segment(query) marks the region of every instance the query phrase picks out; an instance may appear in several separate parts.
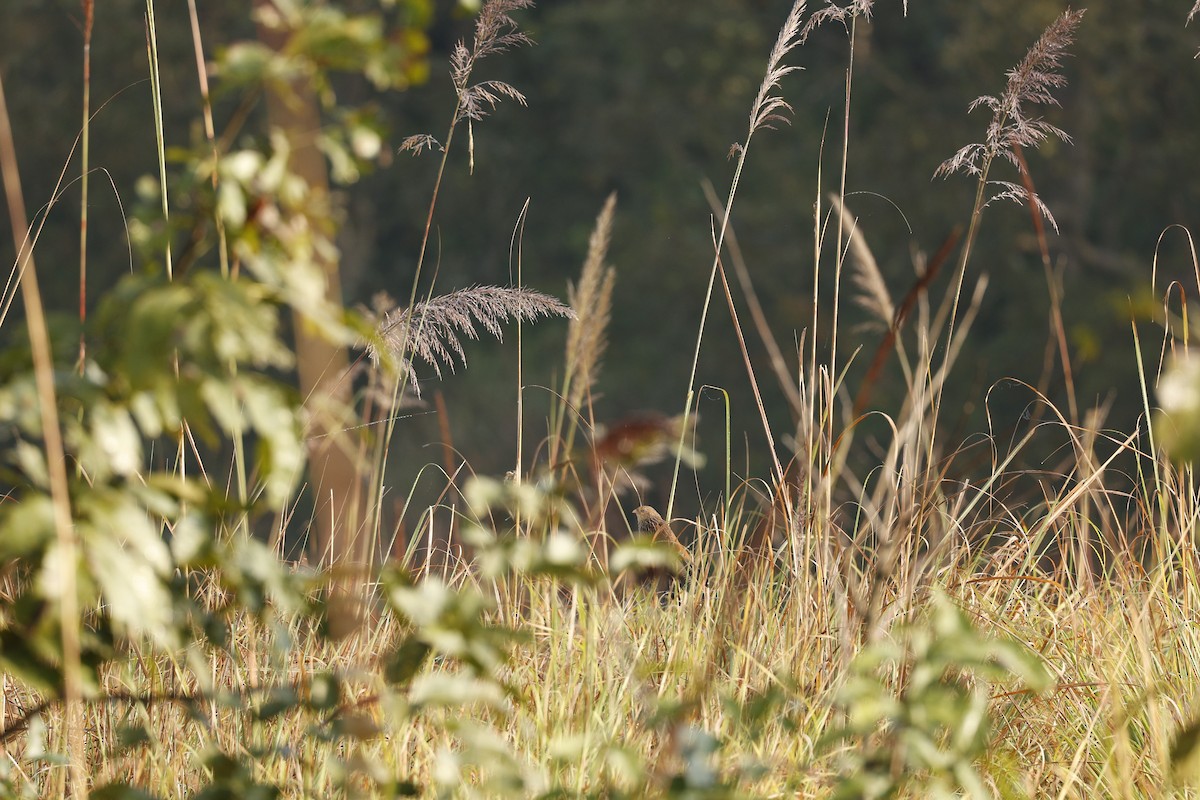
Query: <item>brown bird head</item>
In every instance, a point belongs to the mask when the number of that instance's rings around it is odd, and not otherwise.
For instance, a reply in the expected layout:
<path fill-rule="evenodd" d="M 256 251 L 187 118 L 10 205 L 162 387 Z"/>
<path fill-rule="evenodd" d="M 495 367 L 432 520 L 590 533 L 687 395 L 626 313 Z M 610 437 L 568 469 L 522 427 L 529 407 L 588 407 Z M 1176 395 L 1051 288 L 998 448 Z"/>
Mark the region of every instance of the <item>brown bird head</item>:
<path fill-rule="evenodd" d="M 660 514 L 653 508 L 646 505 L 635 508 L 632 513 L 637 520 L 637 528 L 639 532 L 648 533 L 654 533 L 659 531 L 667 526 L 667 524 Z"/>
<path fill-rule="evenodd" d="M 656 541 L 665 543 L 674 548 L 685 562 L 692 560 L 691 553 L 680 541 L 670 526 L 656 510 L 649 506 L 644 505 L 636 508 L 632 512 L 638 521 L 637 528 L 638 532 L 652 534 Z"/>

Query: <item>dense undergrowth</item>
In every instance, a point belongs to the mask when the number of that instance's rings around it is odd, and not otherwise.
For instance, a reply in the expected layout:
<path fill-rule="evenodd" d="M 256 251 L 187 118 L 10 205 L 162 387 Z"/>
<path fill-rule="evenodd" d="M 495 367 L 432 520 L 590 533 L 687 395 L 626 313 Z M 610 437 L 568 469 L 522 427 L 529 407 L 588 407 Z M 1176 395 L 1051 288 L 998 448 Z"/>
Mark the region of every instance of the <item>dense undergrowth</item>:
<path fill-rule="evenodd" d="M 753 140 L 787 124 L 788 56 L 822 26 L 846 31 L 848 120 L 857 26 L 873 3 L 841 5 L 794 5 L 770 54 L 724 200 L 712 194 L 714 251 L 681 415 L 603 430 L 594 419 L 615 271 L 605 260 L 617 199 L 605 202 L 568 304 L 521 285 L 518 254 L 515 286 L 441 289 L 427 255 L 439 188 L 435 184 L 408 301 L 347 311 L 335 291 L 337 192 L 372 164 L 384 142 L 369 108 L 339 106 L 332 72 L 359 74 L 384 91 L 421 78 L 423 45 L 415 28 L 390 36 L 379 14 L 350 15 L 324 3 L 259 5 L 260 41 L 225 44 L 202 73 L 204 136 L 184 150 L 160 144 L 161 174 L 144 185 L 128 233 L 146 268 L 108 292 L 92 315 L 67 322 L 43 314 L 34 257 L 44 215 L 26 221 L 9 123 L 0 92 L 0 162 L 19 253 L 6 297 L 0 409 L 6 494 L 0 508 L 0 666 L 3 670 L 0 794 L 15 797 L 959 797 L 1190 797 L 1200 769 L 1200 580 L 1195 552 L 1196 487 L 1189 462 L 1200 428 L 1200 382 L 1187 358 L 1187 306 L 1169 293 L 1160 324 L 1132 331 L 1154 358 L 1140 364 L 1145 415 L 1135 431 L 1115 431 L 1075 400 L 1055 269 L 1044 232 L 1054 217 L 1039 200 L 1025 154 L 1066 132 L 1044 120 L 1084 13 L 1066 10 L 1009 73 L 1003 91 L 979 98 L 984 134 L 939 169 L 977 181 L 975 205 L 939 251 L 914 256 L 915 282 L 901 295 L 888 288 L 846 198 L 847 143 L 832 187 L 815 187 L 813 318 L 788 355 L 764 320 L 730 220 Z M 528 442 L 520 377 L 514 411 L 518 459 L 508 476 L 481 477 L 447 456 L 442 497 L 407 531 L 383 525 L 392 435 L 416 392 L 415 371 L 465 364 L 464 338 L 495 334 L 551 316 L 569 317 L 559 394 L 544 439 Z M 1069 401 L 1061 410 L 1044 398 L 1021 436 L 984 438 L 987 464 L 970 474 L 954 464 L 965 446 L 947 439 L 941 398 L 988 287 L 972 248 L 994 200 L 1014 200 L 1030 210 L 1052 302 L 1052 347 Z M 674 514 L 679 489 L 702 457 L 693 438 L 697 363 L 707 337 L 737 337 L 769 450 L 770 474 L 738 480 L 725 444 L 725 492 L 690 520 Z M 477 158 L 472 131 L 503 100 L 524 101 L 517 87 L 475 76 L 483 59 L 529 43 L 518 26 L 529 0 L 489 0 L 451 60 L 456 107 L 442 140 L 417 134 L 402 147 L 442 158 L 441 170 L 468 167 Z M 885 331 L 863 386 L 846 386 L 838 315 L 851 294 Z M 673 460 L 674 476 L 662 514 L 641 504 L 644 466 Z M 885 363 L 899 364 L 908 392 L 896 408 L 877 408 L 871 385 Z M 759 389 L 769 375 L 789 401 L 789 419 L 769 419 Z M 242 130 L 257 99 L 266 97 L 273 131 L 260 137 Z M 306 558 L 284 561 L 282 544 L 296 528 L 314 530 Z M 1036 474 L 1017 466 L 1044 438 L 1061 444 Z M 722 334 L 708 318 L 715 304 L 728 306 L 734 327 Z M 208 105 L 210 71 L 231 106 Z M 306 378 L 315 352 L 338 368 Z M 6 311 L 20 290 L 25 330 Z M 753 361 L 748 337 L 759 338 L 769 359 Z M 88 175 L 86 123 L 78 154 Z"/>

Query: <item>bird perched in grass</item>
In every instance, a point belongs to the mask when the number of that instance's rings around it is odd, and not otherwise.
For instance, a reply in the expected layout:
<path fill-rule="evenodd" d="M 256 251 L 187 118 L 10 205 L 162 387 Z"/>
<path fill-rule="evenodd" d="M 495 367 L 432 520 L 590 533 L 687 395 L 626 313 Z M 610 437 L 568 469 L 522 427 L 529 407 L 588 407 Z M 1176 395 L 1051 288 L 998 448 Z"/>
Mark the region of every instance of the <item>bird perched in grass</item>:
<path fill-rule="evenodd" d="M 691 555 L 689 551 L 680 541 L 666 520 L 651 506 L 645 505 L 635 508 L 632 513 L 637 520 L 637 530 L 642 533 L 651 534 L 654 540 L 664 542 L 673 548 L 685 562 L 691 561 Z"/>

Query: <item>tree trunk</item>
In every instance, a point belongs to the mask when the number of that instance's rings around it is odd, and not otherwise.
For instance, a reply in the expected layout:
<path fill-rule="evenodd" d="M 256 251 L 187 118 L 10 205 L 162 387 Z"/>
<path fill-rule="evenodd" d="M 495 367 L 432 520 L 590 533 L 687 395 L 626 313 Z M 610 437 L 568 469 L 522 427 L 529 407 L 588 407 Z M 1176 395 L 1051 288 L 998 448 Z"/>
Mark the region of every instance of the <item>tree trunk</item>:
<path fill-rule="evenodd" d="M 346 350 L 317 334 L 298 312 L 293 318 L 299 385 L 309 417 L 309 485 L 315 499 L 309 553 L 315 563 L 336 568 L 347 578 L 363 580 L 370 565 L 369 538 L 360 530 L 363 479 L 358 470 L 355 443 L 344 422 L 349 405 L 351 387 L 347 375 L 349 363 Z M 330 200 L 327 164 L 315 141 L 322 125 L 312 85 L 298 80 L 287 94 L 266 88 L 268 123 L 285 134 L 291 146 L 289 169 L 307 183 L 316 199 Z M 317 256 L 324 274 L 326 297 L 340 308 L 342 303 L 338 260 Z M 259 40 L 278 52 L 286 43 L 286 33 L 259 27 Z M 255 0 L 256 7 L 269 6 L 269 0 Z M 318 228 L 324 220 L 312 220 Z"/>

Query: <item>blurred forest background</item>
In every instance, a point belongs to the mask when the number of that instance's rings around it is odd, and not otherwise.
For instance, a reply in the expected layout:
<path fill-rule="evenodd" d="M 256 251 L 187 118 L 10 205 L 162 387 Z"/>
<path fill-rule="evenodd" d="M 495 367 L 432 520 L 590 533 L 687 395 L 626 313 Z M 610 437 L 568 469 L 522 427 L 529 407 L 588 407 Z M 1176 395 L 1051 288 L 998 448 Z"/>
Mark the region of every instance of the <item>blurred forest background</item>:
<path fill-rule="evenodd" d="M 610 191 L 619 197 L 609 261 L 618 270 L 609 348 L 598 388 L 597 421 L 609 423 L 639 412 L 681 413 L 712 249 L 704 180 L 724 196 L 733 170 L 727 151 L 740 137 L 772 43 L 791 0 L 543 0 L 519 19 L 537 44 L 485 62 L 482 76 L 507 80 L 528 96 L 528 108 L 509 103 L 474 128 L 474 174 L 465 147 L 453 153 L 434 222 L 438 293 L 475 284 L 516 282 L 512 243 L 526 199 L 530 207 L 519 232 L 523 282 L 563 298 L 579 270 L 596 214 Z M 1128 431 L 1141 406 L 1129 320 L 1153 318 L 1170 279 L 1196 286 L 1186 236 L 1172 225 L 1200 230 L 1199 91 L 1192 75 L 1200 28 L 1183 26 L 1192 0 L 1094 0 L 1064 70 L 1070 82 L 1048 118 L 1075 139 L 1027 154 L 1036 187 L 1061 226 L 1049 245 L 1064 286 L 1064 314 L 1081 408 L 1112 402 L 1108 425 Z M 917 0 L 884 0 L 857 34 L 846 196 L 896 298 L 914 284 L 913 248 L 931 253 L 970 215 L 975 180 L 933 178 L 936 167 L 967 142 L 982 140 L 989 114 L 966 112 L 975 96 L 999 93 L 1011 68 L 1065 5 L 1057 0 Z M 732 223 L 776 336 L 785 348 L 798 342 L 812 315 L 814 201 L 837 187 L 847 44 L 845 30 L 826 25 L 789 59 L 805 69 L 787 78 L 782 93 L 796 110 L 791 126 L 756 138 Z M 367 302 L 378 291 L 408 297 L 438 158 L 395 153 L 403 138 L 419 132 L 442 137 L 454 102 L 446 61 L 454 42 L 472 32 L 469 11 L 449 1 L 407 4 L 397 21 L 428 41 L 428 80 L 377 99 L 391 130 L 377 169 L 346 190 L 342 272 L 347 303 Z M 1008 204 L 987 210 L 972 269 L 992 276 L 971 343 L 943 405 L 942 420 L 962 440 L 989 427 L 982 410 L 988 391 L 995 433 L 1011 436 L 1035 395 L 1008 378 L 1045 388 L 1051 400 L 1066 407 L 1061 368 L 1046 369 L 1049 296 L 1027 208 Z M 138 179 L 157 172 L 142 0 L 98 0 L 93 45 L 92 164 L 106 173 L 92 180 L 89 298 L 96 298 L 122 274 L 146 268 L 127 241 L 127 219 L 139 208 Z M 30 209 L 46 204 L 79 128 L 82 32 L 74 0 L 5 0 L 0 5 L 0 57 Z M 468 366 L 435 387 L 443 390 L 455 447 L 478 473 L 501 474 L 514 464 L 517 347 L 512 332 L 505 343 L 482 342 L 470 347 Z M 697 384 L 720 387 L 731 395 L 734 471 L 767 474 L 763 438 L 724 301 L 715 301 Z M 156 3 L 167 146 L 192 147 L 203 140 L 195 65 L 185 2 Z M 78 191 L 70 186 L 51 214 L 38 256 L 48 301 L 65 315 L 73 314 L 78 290 Z M 423 464 L 442 461 L 437 417 L 428 407 L 400 425 L 394 483 L 406 493 Z M 549 322 L 524 332 L 526 383 L 534 388 L 559 385 L 565 327 Z M 198 3 L 206 51 L 256 36 L 247 1 Z M 859 325 L 845 291 L 848 324 L 839 339 L 842 363 L 860 349 L 845 383 L 854 392 L 883 331 Z M 700 449 L 719 462 L 724 448 L 724 400 L 711 390 L 701 398 Z M 527 391 L 526 440 L 541 439 L 551 390 Z M 787 408 L 762 369 L 768 410 L 786 431 Z M 871 401 L 880 410 L 895 404 L 893 363 Z M 370 88 L 338 85 L 339 95 L 364 100 Z M 4 229 L 0 255 L 11 263 L 15 253 Z M 217 97 L 218 129 L 233 104 Z M 757 337 L 747 332 L 752 354 L 765 364 Z M 931 292 L 940 297 L 949 269 Z M 1150 284 L 1157 253 L 1157 294 Z M 711 489 L 723 479 L 714 463 Z"/>

